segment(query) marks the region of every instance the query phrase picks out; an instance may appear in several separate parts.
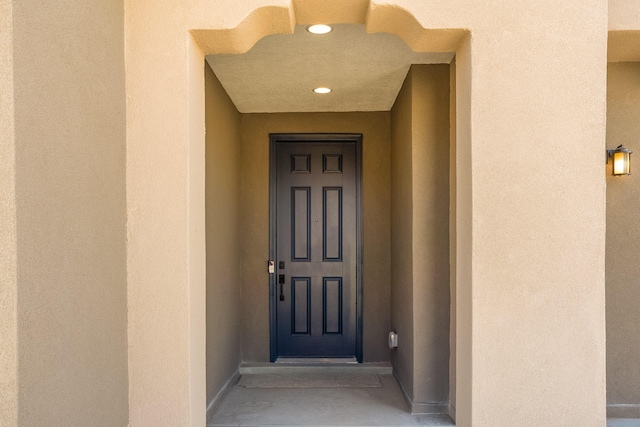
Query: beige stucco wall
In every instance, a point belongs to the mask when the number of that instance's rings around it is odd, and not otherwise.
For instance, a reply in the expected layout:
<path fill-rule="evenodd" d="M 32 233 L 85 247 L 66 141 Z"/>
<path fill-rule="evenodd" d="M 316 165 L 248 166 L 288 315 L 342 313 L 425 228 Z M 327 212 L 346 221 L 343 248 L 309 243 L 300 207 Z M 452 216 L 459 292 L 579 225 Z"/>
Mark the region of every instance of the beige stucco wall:
<path fill-rule="evenodd" d="M 455 102 L 456 108 L 455 173 L 455 190 L 456 198 L 455 223 L 456 231 L 454 260 L 451 264 L 455 269 L 456 291 L 456 317 L 455 321 L 456 329 L 456 380 L 455 417 L 457 425 L 471 425 L 474 416 L 473 411 L 474 400 L 473 395 L 473 350 L 472 333 L 473 323 L 472 262 L 473 240 L 471 239 L 473 227 L 472 195 L 471 118 L 471 38 L 467 37 L 456 51 L 455 81 L 456 95 Z"/>
<path fill-rule="evenodd" d="M 465 92 L 458 83 L 458 121 L 469 119 L 469 135 L 458 134 L 458 158 L 470 156 L 469 173 L 464 176 L 458 163 L 458 214 L 470 215 L 471 231 L 458 225 L 458 252 L 470 245 L 467 263 L 457 262 L 458 303 L 462 297 L 466 304 L 458 304 L 458 379 L 457 420 L 460 425 L 567 425 L 604 426 L 605 419 L 604 235 L 605 201 L 602 156 L 604 146 L 607 2 L 560 2 L 544 1 L 526 4 L 505 2 L 492 9 L 492 18 L 475 19 L 469 47 L 471 69 L 462 71 L 463 58 L 458 55 L 458 81 L 470 79 L 470 99 L 460 98 Z M 547 157 L 559 148 L 575 155 L 561 167 Z M 470 312 L 470 323 L 460 322 L 463 311 Z M 460 392 L 470 386 L 469 399 L 460 399 Z M 463 278 L 459 268 L 471 268 Z M 462 341 L 470 348 L 460 352 Z M 470 414 L 460 410 L 470 404 Z M 462 113 L 468 105 L 470 115 Z"/>
<path fill-rule="evenodd" d="M 608 27 L 610 31 L 625 30 L 625 31 L 630 30 L 640 31 L 640 3 L 636 0 L 608 0 Z"/>
<path fill-rule="evenodd" d="M 456 332 L 457 328 L 456 324 L 457 316 L 456 303 L 457 299 L 456 295 L 457 285 L 456 276 L 457 272 L 456 265 L 456 256 L 457 252 L 456 241 L 456 218 L 457 214 L 456 177 L 457 173 L 456 168 L 456 122 L 456 63 L 454 59 L 450 65 L 449 87 L 450 87 L 449 100 L 450 113 L 449 122 L 450 126 L 449 147 L 449 245 L 450 299 L 450 326 L 449 375 L 449 413 L 455 420 L 456 394 Z"/>
<path fill-rule="evenodd" d="M 413 411 L 446 411 L 449 400 L 449 318 L 450 310 L 449 247 L 449 65 L 432 65 L 428 66 L 412 66 L 391 113 L 392 145 L 392 225 L 391 230 L 392 252 L 392 327 L 399 335 L 399 346 L 392 354 L 393 365 L 400 382 L 412 403 Z"/>
<path fill-rule="evenodd" d="M 389 207 L 390 197 L 389 180 L 390 156 L 389 116 L 387 112 L 371 113 L 245 114 L 241 115 L 242 166 L 241 193 L 243 313 L 243 360 L 249 362 L 269 362 L 269 329 L 268 276 L 265 265 L 269 252 L 269 133 L 363 133 L 363 237 L 364 241 L 363 256 L 364 271 L 363 276 L 364 311 L 363 352 L 364 362 L 389 361 L 387 337 L 389 329 L 390 268 L 389 259 Z"/>
<path fill-rule="evenodd" d="M 529 2 L 458 0 L 450 2 L 415 0 L 376 1 L 353 0 L 365 13 L 345 16 L 339 7 L 330 8 L 332 21 L 371 22 L 374 29 L 397 33 L 416 49 L 455 49 L 457 61 L 456 257 L 457 303 L 457 425 L 604 425 L 605 412 L 605 338 L 604 307 L 605 185 L 601 167 L 605 136 L 607 2 L 574 0 Z M 309 0 L 296 1 L 293 9 L 287 0 L 252 0 L 240 3 L 227 0 L 199 0 L 161 5 L 126 1 L 127 139 L 127 186 L 129 240 L 130 386 L 131 423 L 164 419 L 177 424 L 196 424 L 205 404 L 203 372 L 204 308 L 196 302 L 204 293 L 204 245 L 198 242 L 205 193 L 197 188 L 204 179 L 204 168 L 192 161 L 203 151 L 202 54 L 216 52 L 206 34 L 199 38 L 200 51 L 189 39 L 188 30 L 232 30 L 251 14 L 252 36 L 290 31 L 298 13 L 308 19 L 326 15 Z M 562 169 L 548 158 L 561 147 L 574 154 Z M 232 38 L 219 37 L 217 41 L 251 40 L 231 31 Z M 155 181 L 156 176 L 166 177 L 162 184 Z M 237 45 L 229 52 L 241 52 Z"/>
<path fill-rule="evenodd" d="M 128 424 L 127 371 L 126 227 L 125 184 L 125 124 L 124 29 L 123 2 L 109 0 L 89 2 L 67 0 L 51 3 L 13 2 L 13 105 L 14 135 L 3 133 L 2 151 L 15 149 L 15 205 L 17 221 L 17 275 L 8 284 L 17 284 L 18 370 L 18 425 L 23 426 L 59 425 L 72 426 L 112 426 Z M 2 108 L 3 123 L 7 109 Z M 5 148 L 5 134 L 10 144 Z"/>
<path fill-rule="evenodd" d="M 412 193 L 413 189 L 412 172 L 412 145 L 413 69 L 410 69 L 391 111 L 391 276 L 392 280 L 391 305 L 391 329 L 398 334 L 398 347 L 392 351 L 391 359 L 395 375 L 409 399 L 413 400 L 414 388 L 414 372 L 413 273 L 412 232 L 413 227 L 412 214 Z"/>
<path fill-rule="evenodd" d="M 207 386 L 207 404 L 211 402 L 223 388 L 227 381 L 236 373 L 241 361 L 242 307 L 241 303 L 240 214 L 240 115 L 208 65 L 205 62 L 206 156 L 206 203 L 207 309 L 206 364 Z"/>
<path fill-rule="evenodd" d="M 12 4 L 11 0 L 1 0 L 0 5 L 0 112 L 0 171 L 0 243 L 0 305 L 0 336 L 3 337 L 0 346 L 0 425 L 14 426 L 18 421 L 18 334 L 17 311 L 17 247 L 15 177 L 15 154 L 13 76 L 13 52 L 12 39 L 13 25 Z"/>
<path fill-rule="evenodd" d="M 608 0 L 608 26 L 609 30 L 608 39 L 608 60 L 611 62 L 636 62 L 640 61 L 640 2 L 636 0 Z"/>
<path fill-rule="evenodd" d="M 414 365 L 414 404 L 419 403 L 427 405 L 434 403 L 448 403 L 450 299 L 449 264 L 449 135 L 449 65 L 413 66 L 412 151 L 412 210 L 413 232 L 412 239 L 413 261 Z"/>
<path fill-rule="evenodd" d="M 32 398 L 40 404 L 25 416 L 26 425 L 48 411 L 50 424 L 65 416 L 81 423 L 90 411 L 96 424 L 96 403 L 110 408 L 107 423 L 126 411 L 122 352 L 124 312 L 117 284 L 123 268 L 116 260 L 124 252 L 120 229 L 122 160 L 124 85 L 120 82 L 126 67 L 127 137 L 127 266 L 129 325 L 129 400 L 131 424 L 202 425 L 205 405 L 204 104 L 203 53 L 190 39 L 189 29 L 234 29 L 254 10 L 266 6 L 250 26 L 255 36 L 290 30 L 292 23 L 330 17 L 330 22 L 376 22 L 376 28 L 398 33 L 414 48 L 452 47 L 457 57 L 456 225 L 457 337 L 457 420 L 459 426 L 514 425 L 604 425 L 605 396 L 604 295 L 605 197 L 602 165 L 605 131 L 607 11 L 611 30 L 639 31 L 637 2 L 593 0 L 514 2 L 510 0 L 409 0 L 379 1 L 352 0 L 347 9 L 304 0 L 265 0 L 180 0 L 166 4 L 125 0 L 125 65 L 121 57 L 122 4 L 101 1 L 88 4 L 70 0 L 54 4 L 12 2 L 13 90 L 11 79 L 3 80 L 0 94 L 15 98 L 1 120 L 3 133 L 13 116 L 15 161 L 11 161 L 11 144 L 3 145 L 8 174 L 17 178 L 0 181 L 10 220 L 2 225 L 3 236 L 16 233 L 16 244 L 3 245 L 18 262 L 1 273 L 12 305 L 18 288 L 18 322 L 20 366 L 20 397 L 29 409 Z M 562 167 L 549 159 L 560 147 L 573 155 Z M 108 381 L 99 394 L 86 380 L 95 376 Z M 7 43 L 8 15 L 2 14 L 2 43 Z M 17 226 L 11 223 L 14 187 Z M 81 359 L 99 349 L 106 350 L 93 358 Z M 14 329 L 10 316 L 2 331 Z"/>
<path fill-rule="evenodd" d="M 205 161 L 204 54 L 186 32 L 189 9 L 187 3 L 177 2 L 162 6 L 151 2 L 125 1 L 125 50 L 127 97 L 127 224 L 128 238 L 127 267 L 129 326 L 129 420 L 132 425 L 164 425 L 201 426 L 206 420 L 206 290 Z"/>
<path fill-rule="evenodd" d="M 640 63 L 610 63 L 608 67 L 607 122 L 607 148 L 614 148 L 621 144 L 635 152 L 632 156 L 632 175 L 623 177 L 611 177 L 611 165 L 607 165 L 607 217 L 606 262 L 607 339 L 607 394 L 608 412 L 610 416 L 640 417 L 640 336 L 638 332 L 640 325 L 640 235 L 640 225 L 636 219 L 640 208 L 640 187 L 638 183 L 637 155 L 640 151 Z"/>

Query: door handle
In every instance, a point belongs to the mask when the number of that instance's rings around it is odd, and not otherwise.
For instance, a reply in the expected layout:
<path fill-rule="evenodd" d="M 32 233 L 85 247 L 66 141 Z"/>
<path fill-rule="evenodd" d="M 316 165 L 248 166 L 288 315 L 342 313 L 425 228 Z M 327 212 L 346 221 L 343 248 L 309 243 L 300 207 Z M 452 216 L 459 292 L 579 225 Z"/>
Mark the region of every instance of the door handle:
<path fill-rule="evenodd" d="M 280 301 L 284 301 L 285 299 L 283 291 L 283 287 L 285 282 L 285 275 L 283 274 L 279 274 L 279 278 L 280 292 L 279 299 Z"/>

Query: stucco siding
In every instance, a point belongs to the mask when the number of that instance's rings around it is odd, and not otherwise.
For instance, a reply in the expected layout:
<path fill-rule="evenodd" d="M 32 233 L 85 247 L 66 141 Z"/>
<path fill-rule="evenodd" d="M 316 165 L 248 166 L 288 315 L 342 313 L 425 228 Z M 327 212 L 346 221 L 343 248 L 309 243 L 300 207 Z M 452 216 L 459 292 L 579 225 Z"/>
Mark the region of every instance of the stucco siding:
<path fill-rule="evenodd" d="M 17 238 L 19 425 L 114 426 L 128 424 L 127 327 L 125 161 L 124 7 L 122 1 L 101 0 L 90 2 L 66 0 L 46 3 L 13 2 L 13 49 Z"/>
<path fill-rule="evenodd" d="M 205 75 L 206 147 L 205 151 L 206 163 L 206 204 L 207 308 L 207 341 L 206 345 L 207 405 L 213 400 L 237 371 L 241 361 L 242 350 L 240 341 L 243 309 L 241 304 L 240 213 L 240 115 L 206 62 L 204 68 Z"/>

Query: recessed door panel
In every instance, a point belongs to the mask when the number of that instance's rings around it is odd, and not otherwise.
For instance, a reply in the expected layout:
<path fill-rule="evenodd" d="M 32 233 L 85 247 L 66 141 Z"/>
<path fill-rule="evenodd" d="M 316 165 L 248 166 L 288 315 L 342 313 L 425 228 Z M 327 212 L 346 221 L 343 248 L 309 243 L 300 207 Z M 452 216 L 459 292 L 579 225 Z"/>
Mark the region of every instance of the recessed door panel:
<path fill-rule="evenodd" d="M 310 214 L 311 202 L 311 188 L 307 187 L 291 187 L 291 193 L 292 199 L 291 204 L 292 208 L 291 215 L 291 223 L 292 231 L 291 235 L 292 241 L 292 261 L 309 261 L 311 249 L 310 245 L 311 229 L 311 218 Z"/>
<path fill-rule="evenodd" d="M 342 261 L 342 228 L 343 224 L 342 217 L 342 187 L 325 187 L 323 190 L 323 220 L 324 224 L 323 231 L 323 261 Z"/>
<path fill-rule="evenodd" d="M 292 304 L 292 328 L 291 335 L 307 335 L 310 333 L 311 325 L 311 309 L 311 282 L 310 278 L 293 277 L 291 282 Z"/>
<path fill-rule="evenodd" d="M 337 277 L 335 278 L 323 278 L 323 313 L 324 317 L 323 321 L 323 334 L 342 334 L 342 328 L 343 311 L 342 306 L 342 278 Z"/>

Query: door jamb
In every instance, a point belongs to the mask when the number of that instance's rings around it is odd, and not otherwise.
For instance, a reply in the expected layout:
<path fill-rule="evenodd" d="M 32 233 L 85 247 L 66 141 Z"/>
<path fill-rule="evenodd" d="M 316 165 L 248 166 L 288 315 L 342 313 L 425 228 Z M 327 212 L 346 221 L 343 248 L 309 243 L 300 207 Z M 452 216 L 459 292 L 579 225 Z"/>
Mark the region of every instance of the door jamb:
<path fill-rule="evenodd" d="M 356 358 L 359 363 L 363 363 L 363 217 L 362 178 L 362 134 L 342 133 L 279 133 L 270 135 L 269 182 L 269 260 L 276 260 L 276 174 L 276 147 L 278 142 L 354 142 L 356 151 Z M 276 361 L 278 351 L 277 346 L 276 291 L 276 273 L 269 275 L 270 362 Z"/>

